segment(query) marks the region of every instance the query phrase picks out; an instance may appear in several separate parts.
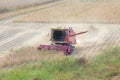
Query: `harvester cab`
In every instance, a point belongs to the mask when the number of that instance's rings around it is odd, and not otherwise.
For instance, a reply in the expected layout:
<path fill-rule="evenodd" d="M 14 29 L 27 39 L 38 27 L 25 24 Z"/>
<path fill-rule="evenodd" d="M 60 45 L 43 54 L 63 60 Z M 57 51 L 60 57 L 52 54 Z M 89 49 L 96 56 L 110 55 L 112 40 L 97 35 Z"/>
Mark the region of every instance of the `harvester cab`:
<path fill-rule="evenodd" d="M 70 36 L 74 34 L 76 33 L 74 33 L 72 28 L 68 28 L 70 29 L 51 29 L 51 39 L 50 39 L 52 43 L 59 44 L 75 44 L 76 42 L 75 36 Z"/>
<path fill-rule="evenodd" d="M 88 31 L 81 32 L 79 33 L 75 33 L 72 28 L 66 29 L 57 28 L 55 29 L 51 29 L 51 35 L 50 42 L 51 40 L 51 45 L 40 45 L 38 48 L 38 49 L 43 50 L 56 50 L 63 51 L 66 55 L 71 54 L 74 50 L 75 47 L 71 45 L 76 44 L 76 37 L 75 39 L 76 35 L 82 34 L 88 32 Z"/>

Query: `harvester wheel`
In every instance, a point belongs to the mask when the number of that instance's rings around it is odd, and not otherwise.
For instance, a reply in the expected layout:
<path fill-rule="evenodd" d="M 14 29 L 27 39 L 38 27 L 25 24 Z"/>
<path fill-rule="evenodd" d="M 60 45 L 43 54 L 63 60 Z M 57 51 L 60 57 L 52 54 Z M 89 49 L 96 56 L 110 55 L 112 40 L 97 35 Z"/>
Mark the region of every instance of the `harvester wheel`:
<path fill-rule="evenodd" d="M 69 49 L 66 50 L 66 52 L 65 52 L 66 55 L 70 55 L 74 51 L 75 47 L 69 44 L 64 44 L 65 46 L 69 46 Z M 70 50 L 69 50 L 70 49 Z"/>
<path fill-rule="evenodd" d="M 66 55 L 70 55 L 71 53 L 71 51 L 69 52 L 68 48 L 64 54 Z"/>
<path fill-rule="evenodd" d="M 76 49 L 75 48 L 74 46 L 71 46 L 71 50 L 72 52 Z"/>

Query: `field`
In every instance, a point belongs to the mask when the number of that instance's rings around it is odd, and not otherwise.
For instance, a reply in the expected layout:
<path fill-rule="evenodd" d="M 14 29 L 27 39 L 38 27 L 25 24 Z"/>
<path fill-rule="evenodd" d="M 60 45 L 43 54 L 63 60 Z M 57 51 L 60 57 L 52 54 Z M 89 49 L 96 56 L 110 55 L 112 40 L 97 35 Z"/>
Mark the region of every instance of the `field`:
<path fill-rule="evenodd" d="M 28 0 L 10 0 L 12 1 L 4 0 L 0 0 L 0 80 L 89 80 L 119 80 L 120 72 L 120 47 L 119 49 L 120 43 L 120 1 L 118 0 L 61 0 L 32 0 L 28 2 Z M 51 28 L 58 28 L 56 27 L 67 28 L 72 27 L 76 33 L 83 31 L 88 31 L 87 33 L 80 35 L 76 36 L 77 45 L 75 43 L 75 51 L 69 56 L 64 56 L 63 52 L 51 51 L 40 51 L 37 49 L 40 44 L 50 44 L 50 34 Z M 9 1 L 9 5 L 7 5 L 8 3 Z"/>
<path fill-rule="evenodd" d="M 86 60 L 85 58 L 81 58 L 79 59 L 72 56 L 65 56 L 58 54 L 55 52 L 39 52 L 35 49 L 37 48 L 30 47 L 32 48 L 26 48 L 18 50 L 8 56 L 7 57 L 4 61 L 4 67 L 1 71 L 0 69 L 0 79 L 3 80 L 41 80 L 89 80 L 120 80 L 120 60 L 119 62 L 120 54 L 120 49 L 119 47 L 113 48 L 109 48 L 100 55 L 96 57 L 97 58 L 92 61 Z M 30 52 L 28 52 L 29 49 Z M 27 54 L 26 52 L 27 51 Z"/>
<path fill-rule="evenodd" d="M 60 27 L 64 27 L 68 28 L 71 27 L 76 31 L 74 32 L 87 31 L 89 32 L 87 33 L 76 37 L 77 39 L 77 45 L 75 45 L 77 48 L 75 52 L 77 56 L 85 56 L 90 57 L 95 55 L 99 53 L 96 52 L 99 52 L 103 50 L 108 46 L 118 46 L 120 45 L 119 41 L 120 41 L 120 35 L 119 29 L 120 31 L 119 18 L 120 20 L 119 11 L 120 13 L 119 7 L 120 9 L 119 4 L 120 4 L 118 0 L 112 1 L 113 0 L 107 1 L 100 1 L 102 0 L 96 1 L 85 1 L 73 0 L 69 1 L 64 0 L 56 2 L 55 2 L 28 8 L 6 13 L 0 15 L 1 16 L 0 27 L 1 27 L 0 34 L 0 52 L 3 53 L 10 50 L 11 49 L 16 49 L 24 46 L 28 46 L 30 45 L 38 47 L 40 43 L 41 44 L 49 44 L 49 38 L 48 34 L 50 34 L 50 30 L 51 28 Z"/>
<path fill-rule="evenodd" d="M 64 1 L 60 3 L 55 6 L 50 6 L 50 7 L 45 9 L 41 9 L 37 11 L 27 14 L 13 21 L 18 22 L 55 22 L 53 23 L 60 22 L 64 22 L 68 23 L 66 22 L 72 23 L 70 22 L 77 23 L 109 23 L 107 24 L 112 23 L 120 23 L 120 2 L 118 1 L 101 1 L 103 0 L 95 1 L 86 1 L 82 0 L 84 1 L 78 0 L 70 0 L 69 2 L 64 0 Z"/>
<path fill-rule="evenodd" d="M 26 0 L 19 0 L 21 1 L 17 0 L 0 0 L 0 13 L 2 13 L 15 10 L 25 8 L 32 6 L 36 6 L 41 4 L 45 4 L 46 3 L 56 1 L 54 0 L 32 0 L 34 1 Z M 8 5 L 8 3 L 9 3 L 9 4 Z"/>
<path fill-rule="evenodd" d="M 120 46 L 120 35 L 119 14 L 119 3 L 117 0 L 113 2 L 114 1 L 100 1 L 102 0 L 96 1 L 87 1 L 89 2 L 83 1 L 74 0 L 68 1 L 63 0 L 61 1 L 55 2 L 28 8 L 16 11 L 5 13 L 0 16 L 2 17 L 7 16 L 3 21 L 1 17 L 0 25 L 1 28 L 0 33 L 0 48 L 1 56 L 5 53 L 12 49 L 17 49 L 25 46 L 33 46 L 37 47 L 41 44 L 50 44 L 49 37 L 50 39 L 50 29 L 53 28 L 60 27 L 64 28 L 65 27 L 67 28 L 72 27 L 75 31 L 76 32 L 84 31 L 88 30 L 88 33 L 81 35 L 77 36 L 77 42 L 76 49 L 73 55 L 77 56 L 78 57 L 84 57 L 92 59 L 95 55 L 99 54 L 102 51 L 107 47 L 114 46 L 112 47 L 119 46 Z"/>
<path fill-rule="evenodd" d="M 66 27 L 72 26 L 73 29 L 77 32 L 85 31 L 88 30 L 88 33 L 82 35 L 78 35 L 76 38 L 77 40 L 76 49 L 73 55 L 78 56 L 76 57 L 81 57 L 83 56 L 87 58 L 92 58 L 96 55 L 102 51 L 107 47 L 114 46 L 120 46 L 120 30 L 120 25 L 118 24 L 88 24 L 70 23 L 48 23 L 50 24 L 44 23 L 12 23 L 8 24 L 1 24 L 5 27 L 1 27 L 0 38 L 0 52 L 3 53 L 12 49 L 17 49 L 26 46 L 35 46 L 36 48 L 41 44 L 50 44 L 49 37 L 50 39 L 50 35 L 47 34 L 50 34 L 50 29 L 54 27 L 62 26 L 68 28 Z M 1 55 L 3 55 L 2 53 Z"/>
<path fill-rule="evenodd" d="M 0 0 L 0 20 L 6 19 L 17 16 L 31 12 L 33 12 L 41 8 L 43 8 L 49 4 L 49 6 L 51 2 L 51 4 L 58 1 L 60 0 L 36 0 L 32 1 L 24 0 L 18 1 L 20 0 L 12 0 L 10 1 L 6 0 Z"/>

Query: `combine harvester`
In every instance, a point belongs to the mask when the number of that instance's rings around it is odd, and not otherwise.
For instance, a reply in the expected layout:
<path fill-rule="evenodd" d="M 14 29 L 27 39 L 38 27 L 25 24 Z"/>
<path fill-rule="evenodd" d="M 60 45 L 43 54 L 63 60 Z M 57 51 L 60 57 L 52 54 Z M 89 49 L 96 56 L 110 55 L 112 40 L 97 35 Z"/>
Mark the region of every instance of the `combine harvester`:
<path fill-rule="evenodd" d="M 51 29 L 51 37 L 50 41 L 52 42 L 51 45 L 41 45 L 37 48 L 40 50 L 51 50 L 62 51 L 65 53 L 63 54 L 69 55 L 73 52 L 75 47 L 74 48 L 73 44 L 76 44 L 76 40 L 75 36 L 78 35 L 88 32 L 88 31 L 81 32 L 79 33 L 75 33 L 72 28 L 66 29 L 61 29 L 57 28 L 55 29 Z"/>

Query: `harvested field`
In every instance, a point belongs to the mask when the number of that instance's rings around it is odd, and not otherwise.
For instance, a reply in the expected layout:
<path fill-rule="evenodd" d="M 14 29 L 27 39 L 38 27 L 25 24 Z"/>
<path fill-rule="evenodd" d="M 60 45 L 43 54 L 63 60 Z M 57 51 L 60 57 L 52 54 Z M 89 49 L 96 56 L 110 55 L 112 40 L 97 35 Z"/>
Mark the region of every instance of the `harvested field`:
<path fill-rule="evenodd" d="M 36 11 L 25 15 L 24 16 L 19 18 L 13 21 L 18 22 L 70 22 L 68 23 L 72 22 L 89 23 L 120 23 L 120 2 L 118 1 L 90 1 L 91 2 L 76 0 L 69 0 L 71 1 L 66 1 L 58 5 L 51 7 L 41 10 Z"/>
<path fill-rule="evenodd" d="M 1 20 L 0 23 L 0 50 L 1 56 L 5 53 L 12 49 L 18 49 L 22 47 L 33 46 L 37 47 L 41 44 L 50 44 L 49 38 L 50 36 L 50 29 L 52 28 L 61 27 L 65 27 L 67 28 L 72 27 L 75 31 L 76 32 L 84 31 L 88 30 L 88 33 L 81 35 L 77 36 L 77 42 L 76 49 L 73 55 L 77 57 L 85 57 L 91 59 L 102 51 L 107 47 L 111 47 L 120 46 L 120 26 L 119 21 L 120 23 L 120 17 L 119 12 L 120 14 L 120 8 L 119 4 L 120 4 L 117 0 L 113 2 L 110 1 L 106 2 L 107 1 L 84 2 L 76 0 L 66 1 L 68 0 L 64 0 L 57 3 L 50 3 L 46 5 L 32 8 L 28 9 L 24 14 L 25 11 L 18 13 L 17 11 L 14 15 L 14 12 L 11 17 L 6 17 L 5 20 Z"/>
<path fill-rule="evenodd" d="M 75 55 L 77 57 L 81 57 L 92 58 L 96 55 L 98 54 L 106 48 L 109 47 L 114 46 L 120 46 L 120 29 L 120 25 L 118 24 L 89 24 L 71 23 L 37 23 L 12 23 L 5 26 L 4 24 L 4 29 L 0 34 L 0 52 L 2 53 L 11 49 L 16 49 L 27 46 L 35 46 L 36 48 L 41 44 L 50 44 L 49 38 L 50 36 L 50 29 L 56 27 L 60 26 L 68 28 L 68 27 L 72 27 L 76 32 L 84 31 L 88 30 L 88 33 L 81 35 L 77 36 L 77 43 L 75 52 L 72 54 Z M 16 34 L 10 34 L 11 31 Z M 9 26 L 9 30 L 8 28 L 7 26 Z M 4 34 L 4 36 L 1 35 Z"/>
<path fill-rule="evenodd" d="M 38 5 L 47 3 L 56 1 L 54 0 L 30 0 L 32 1 L 28 0 L 0 0 L 0 13 L 2 13 L 15 10 L 29 7 L 33 6 L 37 6 Z M 9 4 L 8 5 L 8 3 L 9 3 Z"/>
<path fill-rule="evenodd" d="M 42 9 L 49 7 L 49 6 L 53 6 L 59 3 L 59 2 L 59 0 L 55 1 L 57 0 L 37 0 L 27 2 L 29 3 L 23 4 L 25 1 L 29 1 L 28 0 L 22 0 L 24 1 L 21 0 L 19 5 L 18 1 L 20 0 L 15 0 L 9 1 L 5 0 L 6 1 L 1 0 L 0 3 L 0 20 L 7 19 L 9 18 L 18 16 L 32 12 Z M 10 5 L 6 5 L 9 3 L 10 2 Z M 58 3 L 54 3 L 57 2 L 58 2 Z M 32 4 L 29 4 L 30 3 Z"/>

